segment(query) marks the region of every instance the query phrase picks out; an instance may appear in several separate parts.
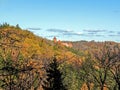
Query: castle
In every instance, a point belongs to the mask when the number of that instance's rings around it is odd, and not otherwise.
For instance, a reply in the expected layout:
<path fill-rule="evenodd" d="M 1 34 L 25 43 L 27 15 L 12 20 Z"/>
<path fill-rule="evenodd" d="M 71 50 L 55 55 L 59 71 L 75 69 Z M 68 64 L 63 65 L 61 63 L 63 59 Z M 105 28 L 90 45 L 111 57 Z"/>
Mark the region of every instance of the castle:
<path fill-rule="evenodd" d="M 53 40 L 53 42 L 58 44 L 61 45 L 68 47 L 71 47 L 69 48 L 73 47 L 72 43 L 61 42 L 59 39 L 58 42 L 56 37 L 54 37 Z"/>

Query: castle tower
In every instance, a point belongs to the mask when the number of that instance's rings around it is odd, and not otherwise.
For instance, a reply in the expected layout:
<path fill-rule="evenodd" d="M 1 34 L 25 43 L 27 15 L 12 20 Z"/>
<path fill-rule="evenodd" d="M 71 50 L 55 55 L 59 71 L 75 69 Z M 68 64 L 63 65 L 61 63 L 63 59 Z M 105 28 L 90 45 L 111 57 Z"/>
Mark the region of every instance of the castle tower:
<path fill-rule="evenodd" d="M 55 36 L 53 39 L 54 43 L 58 42 L 57 41 L 57 38 Z"/>

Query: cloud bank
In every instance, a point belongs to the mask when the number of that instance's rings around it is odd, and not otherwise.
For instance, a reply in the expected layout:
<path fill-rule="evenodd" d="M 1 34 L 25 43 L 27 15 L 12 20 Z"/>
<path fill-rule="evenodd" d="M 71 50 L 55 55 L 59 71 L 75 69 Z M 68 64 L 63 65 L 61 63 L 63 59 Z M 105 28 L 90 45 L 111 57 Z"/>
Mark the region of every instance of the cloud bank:
<path fill-rule="evenodd" d="M 40 28 L 26 28 L 29 30 L 43 30 Z"/>
<path fill-rule="evenodd" d="M 36 30 L 35 32 L 40 33 L 40 35 L 42 35 L 47 38 L 49 39 L 53 39 L 54 35 L 55 36 L 61 40 L 95 40 L 102 41 L 107 40 L 105 41 L 109 40 L 107 41 L 111 40 L 111 41 L 113 40 L 114 41 L 118 40 L 116 41 L 120 41 L 118 37 L 120 36 L 120 31 L 116 31 L 101 29 L 91 29 L 77 30 L 79 31 L 75 30 L 60 29 L 53 28 L 47 29 L 42 29 L 42 30 L 40 29 L 42 28 L 30 28 L 28 29 L 35 30 Z M 41 31 L 39 32 L 36 31 L 39 30 L 41 30 Z"/>

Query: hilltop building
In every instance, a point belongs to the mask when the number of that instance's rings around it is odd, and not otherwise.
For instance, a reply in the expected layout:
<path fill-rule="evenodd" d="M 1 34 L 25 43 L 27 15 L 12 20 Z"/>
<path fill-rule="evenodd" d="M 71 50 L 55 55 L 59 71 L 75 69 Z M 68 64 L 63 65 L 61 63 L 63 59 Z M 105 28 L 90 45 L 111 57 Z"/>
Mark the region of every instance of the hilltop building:
<path fill-rule="evenodd" d="M 57 38 L 55 36 L 53 39 L 53 42 L 58 44 L 61 45 L 68 47 L 72 48 L 71 47 L 73 46 L 72 43 L 69 43 L 63 42 L 59 40 L 57 42 Z"/>
<path fill-rule="evenodd" d="M 57 38 L 55 36 L 53 39 L 54 43 L 57 43 Z"/>

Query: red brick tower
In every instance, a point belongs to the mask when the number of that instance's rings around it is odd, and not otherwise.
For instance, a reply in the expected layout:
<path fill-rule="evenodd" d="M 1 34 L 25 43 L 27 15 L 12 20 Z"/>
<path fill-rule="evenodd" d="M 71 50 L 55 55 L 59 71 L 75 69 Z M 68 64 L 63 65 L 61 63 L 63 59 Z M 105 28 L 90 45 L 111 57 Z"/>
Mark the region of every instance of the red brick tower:
<path fill-rule="evenodd" d="M 57 38 L 55 36 L 53 39 L 54 43 L 57 43 Z"/>

